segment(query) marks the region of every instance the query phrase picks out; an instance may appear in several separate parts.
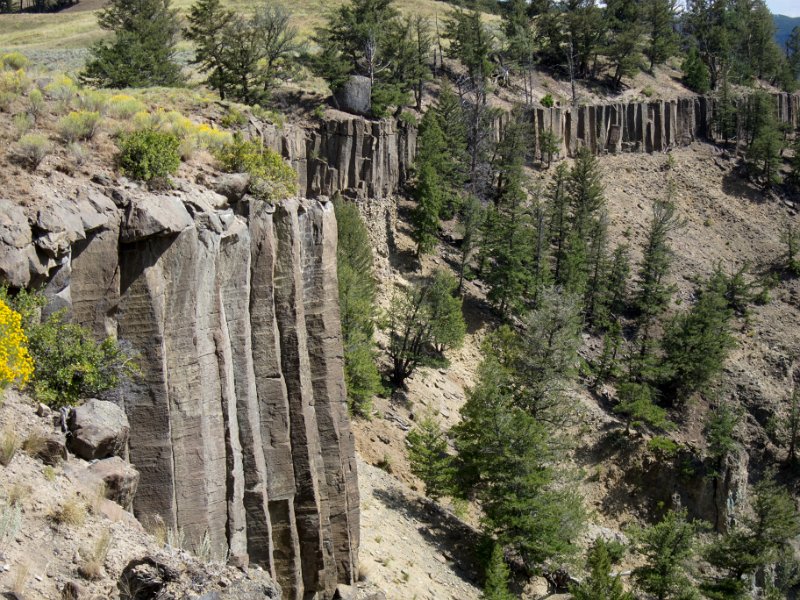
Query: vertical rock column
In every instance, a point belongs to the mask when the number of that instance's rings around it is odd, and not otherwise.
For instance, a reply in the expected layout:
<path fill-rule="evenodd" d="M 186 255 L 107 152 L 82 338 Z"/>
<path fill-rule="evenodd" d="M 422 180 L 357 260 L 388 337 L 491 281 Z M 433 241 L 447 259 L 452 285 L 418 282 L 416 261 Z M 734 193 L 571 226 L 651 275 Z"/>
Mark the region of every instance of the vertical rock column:
<path fill-rule="evenodd" d="M 332 202 L 316 203 L 301 215 L 303 249 L 304 300 L 312 383 L 325 475 L 330 512 L 331 533 L 339 582 L 351 584 L 356 580 L 357 552 L 359 541 L 358 493 L 353 436 L 350 430 L 347 409 L 336 268 L 336 224 Z"/>
<path fill-rule="evenodd" d="M 295 481 L 290 434 L 290 414 L 286 384 L 282 373 L 280 338 L 277 324 L 274 281 L 277 247 L 273 219 L 275 210 L 272 205 L 253 200 L 249 206 L 249 223 L 251 243 L 250 323 L 252 344 L 252 355 L 259 420 L 259 428 L 253 431 L 254 440 L 260 436 L 267 472 L 267 486 L 269 522 L 263 524 L 257 512 L 248 511 L 248 531 L 252 519 L 258 520 L 258 530 L 271 529 L 275 575 L 282 588 L 285 600 L 298 600 L 302 598 L 303 590 L 298 533 L 296 528 L 294 506 Z M 252 500 L 258 508 L 259 500 L 253 496 Z"/>
<path fill-rule="evenodd" d="M 279 204 L 274 215 L 274 227 L 277 246 L 274 282 L 276 315 L 281 344 L 281 365 L 285 380 L 290 413 L 290 433 L 295 482 L 294 508 L 300 547 L 300 554 L 305 598 L 314 598 L 317 591 L 329 595 L 335 586 L 336 578 L 330 529 L 329 510 L 311 375 L 305 317 L 303 276 L 302 271 L 302 247 L 298 212 L 307 210 L 296 200 L 286 200 Z"/>

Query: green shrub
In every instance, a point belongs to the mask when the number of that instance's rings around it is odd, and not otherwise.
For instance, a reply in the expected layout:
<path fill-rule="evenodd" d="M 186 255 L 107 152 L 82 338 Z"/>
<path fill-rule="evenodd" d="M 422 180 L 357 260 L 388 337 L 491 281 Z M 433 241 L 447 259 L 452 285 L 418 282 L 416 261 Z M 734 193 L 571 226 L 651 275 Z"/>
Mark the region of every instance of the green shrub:
<path fill-rule="evenodd" d="M 18 143 L 18 157 L 31 171 L 35 171 L 42 162 L 52 151 L 52 145 L 45 135 L 35 133 L 29 133 L 22 136 Z"/>
<path fill-rule="evenodd" d="M 65 142 L 70 143 L 81 140 L 89 140 L 93 138 L 97 131 L 100 123 L 101 117 L 99 112 L 81 111 L 72 111 L 66 116 L 59 120 L 58 125 L 58 129 L 61 136 Z"/>
<path fill-rule="evenodd" d="M 0 59 L 3 66 L 14 70 L 24 69 L 27 68 L 30 62 L 26 56 L 18 52 L 12 52 L 3 55 Z"/>
<path fill-rule="evenodd" d="M 234 107 L 230 107 L 227 113 L 221 118 L 221 125 L 226 128 L 240 128 L 247 125 L 248 119 L 246 114 Z"/>
<path fill-rule="evenodd" d="M 548 94 L 543 97 L 542 96 L 541 102 L 542 106 L 547 108 L 551 108 L 553 107 L 555 103 L 552 94 Z"/>
<path fill-rule="evenodd" d="M 34 120 L 38 119 L 44 112 L 46 107 L 43 93 L 38 89 L 34 89 L 29 92 L 28 99 L 27 113 L 34 118 Z"/>
<path fill-rule="evenodd" d="M 19 137 L 21 137 L 28 133 L 34 127 L 34 117 L 28 113 L 20 113 L 13 116 L 13 123 Z"/>
<path fill-rule="evenodd" d="M 114 94 L 108 101 L 108 112 L 114 118 L 127 120 L 131 118 L 137 113 L 146 111 L 146 107 L 144 103 L 137 99 L 127 94 Z"/>
<path fill-rule="evenodd" d="M 34 362 L 34 373 L 28 384 L 37 400 L 54 408 L 78 404 L 83 400 L 118 387 L 123 380 L 133 376 L 137 369 L 130 356 L 120 348 L 116 340 L 110 337 L 99 343 L 93 337 L 89 330 L 77 324 L 64 321 L 64 311 L 53 313 L 43 320 L 39 316 L 42 308 L 48 302 L 40 292 L 33 293 L 22 290 L 11 298 L 6 288 L 0 287 L 0 299 L 21 314 L 24 331 L 28 339 L 28 348 Z"/>
<path fill-rule="evenodd" d="M 172 133 L 150 130 L 141 130 L 121 137 L 119 145 L 120 149 L 119 164 L 121 171 L 127 176 L 137 180 L 148 181 L 158 178 L 163 178 L 175 173 L 180 165 L 180 140 Z"/>
<path fill-rule="evenodd" d="M 79 106 L 85 111 L 97 113 L 101 115 L 106 114 L 109 103 L 109 98 L 107 94 L 103 92 L 94 90 L 84 90 L 79 95 Z"/>
<path fill-rule="evenodd" d="M 253 141 L 245 140 L 237 133 L 231 142 L 227 143 L 214 154 L 222 169 L 234 173 L 245 172 L 251 175 L 250 192 L 260 198 L 271 201 L 284 199 L 296 195 L 298 191 L 297 175 L 278 153 L 264 147 L 260 141 Z"/>

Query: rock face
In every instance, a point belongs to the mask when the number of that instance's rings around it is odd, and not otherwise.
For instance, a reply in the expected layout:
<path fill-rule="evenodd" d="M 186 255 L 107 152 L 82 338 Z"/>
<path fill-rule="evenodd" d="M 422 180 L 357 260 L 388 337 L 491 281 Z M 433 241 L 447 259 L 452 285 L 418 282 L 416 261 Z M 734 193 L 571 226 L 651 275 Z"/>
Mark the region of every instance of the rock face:
<path fill-rule="evenodd" d="M 88 460 L 102 459 L 114 456 L 122 456 L 127 446 L 130 428 L 127 417 L 122 409 L 114 403 L 95 399 L 90 399 L 82 405 L 74 409 L 70 413 L 68 421 L 69 433 L 67 444 L 68 449 L 81 458 Z"/>
<path fill-rule="evenodd" d="M 372 86 L 369 78 L 355 75 L 351 77 L 334 95 L 333 99 L 334 105 L 341 110 L 358 115 L 369 115 L 371 108 L 371 96 Z"/>
<path fill-rule="evenodd" d="M 126 471 L 114 461 L 103 460 L 92 467 L 124 505 L 136 489 L 132 510 L 140 517 L 159 515 L 169 527 L 181 530 L 190 546 L 209 538 L 214 557 L 262 567 L 276 578 L 286 599 L 329 599 L 339 583 L 351 584 L 356 580 L 359 537 L 359 507 L 354 445 L 346 409 L 336 270 L 336 225 L 333 205 L 326 200 L 287 199 L 274 205 L 235 193 L 228 198 L 188 182 L 179 182 L 181 191 L 155 195 L 130 185 L 125 189 L 86 184 L 66 192 L 43 189 L 40 205 L 71 217 L 39 223 L 44 210 L 8 210 L 0 220 L 1 254 L 13 265 L 27 265 L 4 276 L 17 286 L 43 280 L 49 299 L 99 335 L 114 334 L 136 357 L 141 374 L 123 388 L 112 403 L 92 400 L 71 413 L 69 446 L 87 459 L 126 454 L 138 473 Z M 35 246 L 34 254 L 47 260 L 34 266 L 27 253 Z M 75 198 L 86 198 L 88 205 L 75 209 Z"/>

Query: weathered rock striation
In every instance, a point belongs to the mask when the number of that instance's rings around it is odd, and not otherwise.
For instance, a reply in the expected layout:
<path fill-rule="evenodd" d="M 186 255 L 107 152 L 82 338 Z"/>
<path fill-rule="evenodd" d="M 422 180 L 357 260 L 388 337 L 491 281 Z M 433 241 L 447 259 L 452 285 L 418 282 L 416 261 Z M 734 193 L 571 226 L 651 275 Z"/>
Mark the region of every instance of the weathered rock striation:
<path fill-rule="evenodd" d="M 16 287 L 44 283 L 53 308 L 67 308 L 74 319 L 102 335 L 113 334 L 136 355 L 141 374 L 126 385 L 115 400 L 125 409 L 131 427 L 127 453 L 141 476 L 132 508 L 142 518 L 160 516 L 167 526 L 181 531 L 190 545 L 210 543 L 214 556 L 258 564 L 273 573 L 287 599 L 330 599 L 338 583 L 352 584 L 356 578 L 359 537 L 359 507 L 354 445 L 346 410 L 336 268 L 336 223 L 332 204 L 326 200 L 288 199 L 273 205 L 247 196 L 232 199 L 183 181 L 178 191 L 155 195 L 131 185 L 124 189 L 85 184 L 60 194 L 43 188 L 34 208 L 4 203 L 0 225 L 0 277 Z"/>

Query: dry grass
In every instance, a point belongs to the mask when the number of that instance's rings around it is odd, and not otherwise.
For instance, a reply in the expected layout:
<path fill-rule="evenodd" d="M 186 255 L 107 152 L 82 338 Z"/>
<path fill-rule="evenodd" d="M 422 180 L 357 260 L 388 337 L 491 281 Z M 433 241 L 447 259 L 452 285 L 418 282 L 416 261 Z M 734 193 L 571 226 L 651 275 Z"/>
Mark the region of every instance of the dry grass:
<path fill-rule="evenodd" d="M 7 498 L 9 505 L 14 506 L 22 505 L 27 498 L 29 498 L 32 492 L 32 488 L 30 485 L 18 482 L 15 482 L 9 489 Z"/>
<path fill-rule="evenodd" d="M 12 593 L 18 600 L 22 600 L 26 597 L 25 594 L 28 576 L 30 569 L 29 563 L 25 562 L 17 565 L 14 571 L 14 577 L 12 585 Z"/>
<path fill-rule="evenodd" d="M 35 429 L 28 435 L 22 444 L 22 450 L 30 456 L 35 457 L 45 449 L 47 440 L 45 433 L 40 429 Z"/>
<path fill-rule="evenodd" d="M 91 581 L 95 581 L 101 579 L 103 575 L 103 567 L 112 541 L 112 537 L 109 530 L 103 530 L 100 535 L 93 548 L 89 552 L 81 551 L 84 558 L 78 568 L 78 572 L 83 578 Z"/>
<path fill-rule="evenodd" d="M 85 523 L 87 512 L 85 503 L 76 497 L 71 497 L 63 502 L 60 506 L 51 513 L 50 518 L 57 525 L 63 525 L 75 527 L 81 526 Z"/>
<path fill-rule="evenodd" d="M 11 50 L 69 50 L 86 48 L 104 37 L 96 22 L 97 10 L 76 10 L 50 14 L 0 15 L 0 48 Z M 309 39 L 316 27 L 324 24 L 326 15 L 335 8 L 343 4 L 345 0 L 279 0 L 278 4 L 282 5 L 292 13 L 292 22 L 298 29 L 303 38 Z M 397 5 L 403 14 L 425 16 L 432 20 L 447 14 L 452 10 L 452 5 L 434 0 L 398 0 Z M 246 14 L 252 12 L 254 4 L 246 0 L 225 0 L 225 4 L 239 13 Z M 174 0 L 173 5 L 185 16 L 194 0 Z M 189 44 L 183 41 L 178 49 L 189 50 Z M 82 0 L 81 4 L 90 6 L 91 0 Z"/>
<path fill-rule="evenodd" d="M 4 466 L 8 466 L 16 453 L 21 448 L 21 441 L 18 434 L 11 425 L 7 425 L 0 434 L 0 465 Z"/>

